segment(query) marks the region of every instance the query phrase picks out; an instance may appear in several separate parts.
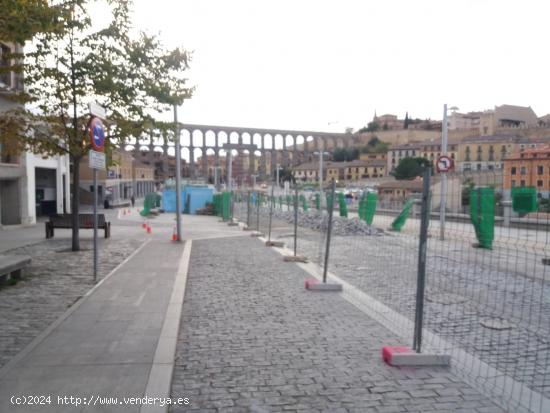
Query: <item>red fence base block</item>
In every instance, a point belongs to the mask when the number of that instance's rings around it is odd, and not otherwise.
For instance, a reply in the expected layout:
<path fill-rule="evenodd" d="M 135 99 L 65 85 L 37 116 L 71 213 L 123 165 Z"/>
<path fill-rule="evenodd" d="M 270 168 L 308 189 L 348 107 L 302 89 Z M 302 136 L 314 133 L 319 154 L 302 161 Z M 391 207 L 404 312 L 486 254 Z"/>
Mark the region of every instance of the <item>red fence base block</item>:
<path fill-rule="evenodd" d="M 409 347 L 403 346 L 384 346 L 382 350 L 382 356 L 384 361 L 392 366 L 392 362 L 393 356 L 396 354 L 410 353 L 414 352 Z"/>
<path fill-rule="evenodd" d="M 311 288 L 309 287 L 318 283 L 318 280 L 314 278 L 310 278 L 305 281 L 305 289 L 308 289 Z"/>
<path fill-rule="evenodd" d="M 382 356 L 385 362 L 393 366 L 412 366 L 416 367 L 427 366 L 448 366 L 450 363 L 450 356 L 443 354 L 435 354 L 417 353 L 408 347 L 400 346 L 385 346 L 382 350 Z"/>

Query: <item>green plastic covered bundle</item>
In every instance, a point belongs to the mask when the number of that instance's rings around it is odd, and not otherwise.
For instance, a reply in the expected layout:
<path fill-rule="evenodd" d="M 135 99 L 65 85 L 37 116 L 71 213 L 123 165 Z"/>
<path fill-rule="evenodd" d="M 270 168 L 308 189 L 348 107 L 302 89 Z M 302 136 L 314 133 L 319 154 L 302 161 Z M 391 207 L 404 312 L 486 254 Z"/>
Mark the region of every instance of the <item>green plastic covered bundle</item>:
<path fill-rule="evenodd" d="M 470 218 L 475 230 L 476 235 L 480 248 L 492 249 L 492 244 L 494 237 L 494 220 L 495 201 L 494 188 L 488 187 L 479 187 L 471 190 L 470 195 Z"/>
<path fill-rule="evenodd" d="M 222 217 L 224 221 L 229 219 L 230 217 L 231 197 L 231 192 L 223 192 L 222 199 Z"/>
<path fill-rule="evenodd" d="M 378 198 L 376 193 L 368 193 L 364 200 L 364 209 L 362 218 L 368 225 L 372 225 L 373 219 L 375 214 L 377 203 Z"/>
<path fill-rule="evenodd" d="M 347 217 L 348 215 L 347 205 L 346 202 L 345 197 L 343 193 L 338 193 L 339 213 L 340 217 Z"/>
<path fill-rule="evenodd" d="M 299 198 L 302 203 L 302 207 L 305 213 L 306 212 L 308 211 L 308 204 L 306 199 L 304 195 L 300 195 Z"/>
<path fill-rule="evenodd" d="M 364 220 L 365 215 L 366 199 L 366 193 L 364 193 L 361 197 L 359 202 L 358 211 L 358 215 L 360 220 Z"/>
<path fill-rule="evenodd" d="M 392 223 L 391 225 L 391 229 L 397 232 L 399 232 L 405 223 L 414 202 L 414 198 L 409 198 L 405 203 L 405 204 L 401 212 Z"/>
<path fill-rule="evenodd" d="M 535 187 L 514 187 L 511 192 L 512 200 L 512 209 L 516 212 L 522 217 L 531 212 L 536 212 L 538 208 L 537 201 L 537 192 Z"/>
<path fill-rule="evenodd" d="M 320 194 L 318 193 L 316 193 L 315 196 L 315 205 L 317 210 L 321 210 Z"/>
<path fill-rule="evenodd" d="M 221 216 L 222 210 L 221 206 L 222 200 L 221 202 L 222 196 L 222 194 L 215 194 L 213 197 L 214 215 L 219 216 Z"/>
<path fill-rule="evenodd" d="M 158 195 L 155 193 L 147 193 L 144 199 L 144 203 L 143 208 L 140 212 L 141 217 L 142 216 L 147 216 L 150 214 L 151 210 L 157 207 L 157 199 Z M 160 206 L 160 199 L 158 202 L 158 206 Z"/>

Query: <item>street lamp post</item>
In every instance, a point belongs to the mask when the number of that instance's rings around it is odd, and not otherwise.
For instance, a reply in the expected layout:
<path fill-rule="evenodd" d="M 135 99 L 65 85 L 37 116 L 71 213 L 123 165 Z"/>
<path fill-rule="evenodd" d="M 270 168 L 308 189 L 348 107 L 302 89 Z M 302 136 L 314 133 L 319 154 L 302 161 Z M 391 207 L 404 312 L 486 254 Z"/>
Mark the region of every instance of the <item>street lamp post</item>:
<path fill-rule="evenodd" d="M 221 170 L 223 169 L 219 166 L 215 166 L 214 169 L 214 184 L 216 191 L 219 191 L 219 179 L 218 170 L 222 171 Z"/>
<path fill-rule="evenodd" d="M 181 240 L 181 153 L 179 127 L 177 113 L 177 104 L 173 106 L 174 113 L 175 136 L 175 140 L 176 182 L 176 227 L 177 241 L 180 242 Z"/>
<path fill-rule="evenodd" d="M 227 189 L 230 193 L 232 190 L 232 151 L 230 148 L 228 155 L 229 162 L 228 165 L 228 170 L 227 174 L 228 176 Z"/>
<path fill-rule="evenodd" d="M 446 194 L 447 178 L 446 173 L 441 173 L 440 188 L 441 193 L 440 194 L 440 240 L 443 241 L 445 236 L 445 224 Z M 444 104 L 444 110 L 442 126 L 442 134 L 441 155 L 448 156 L 448 129 L 447 108 L 447 104 Z M 452 107 L 451 110 L 459 110 L 455 107 Z"/>
<path fill-rule="evenodd" d="M 320 200 L 321 206 L 323 202 L 323 156 L 325 155 L 329 155 L 329 153 L 328 152 L 320 151 L 316 151 L 315 150 L 314 155 L 319 155 L 319 182 Z"/>

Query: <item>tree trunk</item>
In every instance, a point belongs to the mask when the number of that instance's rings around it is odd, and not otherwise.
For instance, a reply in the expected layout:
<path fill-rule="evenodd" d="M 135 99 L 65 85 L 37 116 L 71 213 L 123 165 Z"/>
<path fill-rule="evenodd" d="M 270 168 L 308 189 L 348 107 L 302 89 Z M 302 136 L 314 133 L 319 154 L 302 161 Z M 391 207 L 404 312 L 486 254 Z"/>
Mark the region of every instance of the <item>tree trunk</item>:
<path fill-rule="evenodd" d="M 80 179 L 79 168 L 81 157 L 73 157 L 73 175 L 72 198 L 72 204 L 71 208 L 72 216 L 72 251 L 80 251 L 79 236 L 79 181 Z"/>

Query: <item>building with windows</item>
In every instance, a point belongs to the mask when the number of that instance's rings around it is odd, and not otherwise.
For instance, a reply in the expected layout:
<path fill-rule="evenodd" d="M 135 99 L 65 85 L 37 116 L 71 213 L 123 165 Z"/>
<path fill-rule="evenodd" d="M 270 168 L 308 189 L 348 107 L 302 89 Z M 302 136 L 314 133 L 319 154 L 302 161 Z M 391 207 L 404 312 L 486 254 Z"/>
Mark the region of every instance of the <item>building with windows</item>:
<path fill-rule="evenodd" d="M 386 205 L 394 203 L 400 204 L 413 195 L 421 196 L 423 183 L 421 177 L 413 180 L 396 180 L 380 183 L 377 188 L 379 198 L 381 203 Z"/>
<path fill-rule="evenodd" d="M 493 135 L 491 136 L 477 136 L 466 138 L 458 144 L 457 167 L 459 171 L 482 171 L 501 170 L 503 166 L 503 162 L 506 157 L 511 154 L 529 148 L 534 148 L 542 144 L 539 142 L 535 142 L 521 136 L 509 135 Z"/>
<path fill-rule="evenodd" d="M 70 212 L 70 163 L 68 155 L 50 157 L 38 155 L 28 152 L 13 155 L 0 145 L 0 227 L 9 225 L 30 224 L 36 223 L 37 217 Z M 0 74 L 0 116 L 5 112 L 18 107 L 9 97 L 23 89 L 23 85 L 21 76 L 12 72 Z M 12 43 L 0 42 L 0 66 L 13 66 L 8 54 L 22 52 L 22 48 Z"/>
<path fill-rule="evenodd" d="M 333 177 L 336 181 L 343 182 L 351 181 L 356 182 L 366 179 L 383 177 L 387 175 L 386 170 L 386 161 L 373 159 L 375 160 L 358 160 L 342 162 L 327 161 L 323 163 L 323 178 L 324 182 L 330 182 Z M 318 182 L 319 178 L 319 163 L 315 162 L 311 162 L 302 164 L 294 168 L 294 175 L 297 181 L 308 182 Z"/>
<path fill-rule="evenodd" d="M 382 152 L 384 153 L 361 153 L 359 157 L 359 160 L 379 160 L 386 161 L 387 157 L 387 152 Z"/>
<path fill-rule="evenodd" d="M 530 147 L 511 154 L 504 159 L 503 178 L 504 192 L 509 199 L 511 187 L 535 187 L 539 197 L 550 198 L 550 145 L 546 144 L 541 146 L 532 148 Z"/>
<path fill-rule="evenodd" d="M 344 180 L 359 181 L 363 179 L 383 177 L 387 175 L 386 170 L 386 161 L 382 159 L 374 159 L 372 160 L 358 160 L 347 162 L 342 166 L 344 169 Z"/>
<path fill-rule="evenodd" d="M 387 161 L 387 168 L 388 172 L 393 171 L 398 165 L 400 160 L 407 157 L 415 157 L 419 156 L 418 152 L 421 146 L 421 143 L 410 143 L 408 144 L 396 145 L 390 148 L 388 152 L 386 157 Z"/>
<path fill-rule="evenodd" d="M 539 126 L 539 120 L 531 107 L 527 107 L 504 104 L 506 105 L 497 106 L 493 109 L 480 112 L 471 112 L 464 114 L 454 111 L 448 116 L 448 127 L 450 131 L 459 130 L 477 130 L 480 135 L 493 135 L 503 129 L 517 129 L 534 128 Z"/>
<path fill-rule="evenodd" d="M 156 190 L 155 179 L 155 167 L 136 160 L 135 160 L 131 153 L 116 150 L 112 152 L 112 159 L 107 170 L 98 170 L 97 176 L 98 194 L 98 202 L 103 203 L 107 200 L 111 206 L 123 205 L 128 203 L 132 195 L 136 198 L 140 198 Z M 88 164 L 88 158 L 84 157 L 80 164 L 80 186 L 86 196 L 81 196 L 81 202 L 86 203 L 91 200 L 90 193 L 93 193 L 93 171 Z"/>

